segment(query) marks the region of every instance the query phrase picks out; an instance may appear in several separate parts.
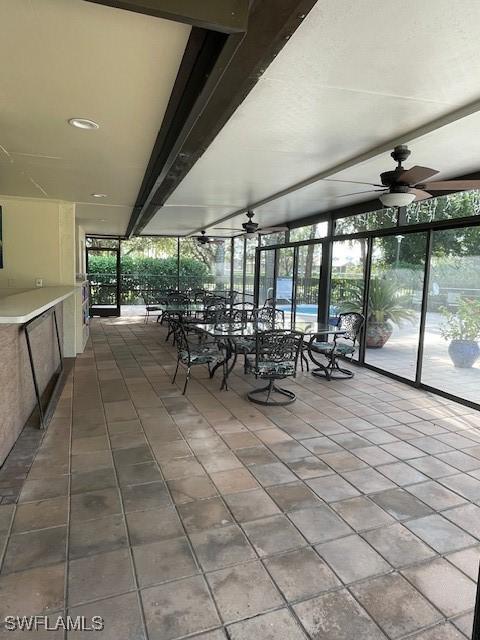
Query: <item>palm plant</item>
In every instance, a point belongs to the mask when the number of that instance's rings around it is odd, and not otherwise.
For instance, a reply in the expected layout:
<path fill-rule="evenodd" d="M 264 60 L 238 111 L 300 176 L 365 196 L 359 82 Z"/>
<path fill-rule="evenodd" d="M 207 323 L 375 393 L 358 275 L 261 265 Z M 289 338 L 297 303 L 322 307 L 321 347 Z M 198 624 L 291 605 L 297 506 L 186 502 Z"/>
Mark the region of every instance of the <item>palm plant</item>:
<path fill-rule="evenodd" d="M 383 346 L 392 333 L 392 324 L 399 326 L 405 321 L 413 320 L 415 313 L 411 306 L 410 296 L 400 293 L 394 280 L 388 280 L 384 278 L 375 277 L 370 280 L 368 303 L 366 347 L 378 348 Z M 348 293 L 348 299 L 341 301 L 336 305 L 340 312 L 356 311 L 361 312 L 363 305 L 363 286 L 354 285 Z"/>
<path fill-rule="evenodd" d="M 409 295 L 399 294 L 397 285 L 393 282 L 382 278 L 372 278 L 370 282 L 368 306 L 368 322 L 384 323 L 390 321 L 399 327 L 403 321 L 408 321 L 414 319 L 414 311 L 409 307 L 411 304 Z M 345 312 L 352 311 L 361 312 L 363 307 L 363 284 L 356 284 L 350 288 L 348 295 L 348 299 L 341 301 L 336 305 L 340 312 Z"/>

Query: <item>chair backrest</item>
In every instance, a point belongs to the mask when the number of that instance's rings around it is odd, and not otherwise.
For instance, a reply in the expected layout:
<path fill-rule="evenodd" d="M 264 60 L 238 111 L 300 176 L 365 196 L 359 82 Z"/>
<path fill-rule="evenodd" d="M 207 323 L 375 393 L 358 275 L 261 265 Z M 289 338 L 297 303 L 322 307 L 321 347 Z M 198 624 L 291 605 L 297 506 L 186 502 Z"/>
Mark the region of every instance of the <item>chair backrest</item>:
<path fill-rule="evenodd" d="M 247 321 L 247 318 L 243 309 L 237 309 L 233 308 L 227 309 L 228 308 L 218 309 L 217 320 L 216 320 L 217 324 L 224 323 L 237 323 L 241 324 Z"/>
<path fill-rule="evenodd" d="M 167 306 L 176 306 L 176 305 L 180 306 L 189 304 L 189 297 L 181 293 L 176 292 L 168 295 L 166 301 Z"/>
<path fill-rule="evenodd" d="M 270 329 L 278 328 L 282 328 L 284 323 L 284 311 L 276 308 L 272 306 L 263 306 L 265 307 L 257 308 L 252 310 L 252 316 L 253 320 L 261 323 L 265 325 Z"/>
<path fill-rule="evenodd" d="M 256 370 L 262 369 L 262 365 L 268 364 L 282 365 L 285 371 L 290 371 L 289 375 L 295 375 L 299 354 L 303 339 L 303 334 L 299 332 L 291 330 L 273 329 L 275 330 L 261 331 L 257 332 L 256 337 Z"/>
<path fill-rule="evenodd" d="M 208 294 L 204 297 L 204 304 L 207 306 L 214 306 L 225 307 L 227 303 L 226 297 Z"/>
<path fill-rule="evenodd" d="M 221 322 L 221 318 L 226 310 L 226 305 L 224 301 L 218 302 L 215 304 L 208 304 L 205 309 L 203 313 L 204 321 L 212 324 Z"/>
<path fill-rule="evenodd" d="M 171 317 L 169 320 L 169 324 L 174 334 L 174 344 L 176 345 L 178 356 L 183 358 L 187 357 L 190 362 L 190 350 L 189 345 L 186 334 L 180 319 Z"/>
<path fill-rule="evenodd" d="M 162 296 L 157 291 L 153 290 L 141 290 L 141 299 L 142 297 L 146 306 L 150 305 L 157 304 L 162 302 Z"/>
<path fill-rule="evenodd" d="M 251 321 L 253 318 L 253 313 L 255 309 L 255 305 L 251 302 L 239 302 L 232 305 L 232 309 L 238 310 L 242 312 L 243 318 L 247 321 Z"/>
<path fill-rule="evenodd" d="M 206 296 L 207 298 L 207 294 L 206 290 L 202 289 L 197 289 L 193 290 L 192 295 L 194 302 L 203 302 Z"/>
<path fill-rule="evenodd" d="M 348 312 L 339 314 L 337 328 L 345 332 L 344 334 L 337 337 L 344 339 L 351 340 L 355 344 L 358 338 L 364 322 L 364 316 L 356 312 Z"/>

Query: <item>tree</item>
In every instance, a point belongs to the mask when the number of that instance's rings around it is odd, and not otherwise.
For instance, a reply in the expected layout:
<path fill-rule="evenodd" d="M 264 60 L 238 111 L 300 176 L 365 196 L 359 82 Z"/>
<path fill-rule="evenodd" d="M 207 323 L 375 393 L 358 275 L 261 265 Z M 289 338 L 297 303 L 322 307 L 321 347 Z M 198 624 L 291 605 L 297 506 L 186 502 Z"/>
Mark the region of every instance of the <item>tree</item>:
<path fill-rule="evenodd" d="M 409 205 L 406 210 L 406 224 L 414 224 L 467 217 L 480 214 L 480 191 L 465 191 L 429 199 Z M 452 231 L 446 230 L 439 230 L 435 232 L 433 249 L 436 255 L 470 255 L 479 251 L 478 232 L 474 226 L 466 229 Z M 396 212 L 390 208 L 349 217 L 337 221 L 337 233 L 352 233 L 383 228 L 392 228 L 396 226 Z M 399 263 L 412 268 L 421 267 L 425 260 L 426 240 L 426 232 L 405 235 L 400 244 Z M 374 247 L 381 255 L 386 264 L 394 265 L 397 261 L 398 242 L 396 236 L 376 237 Z M 398 236 L 402 233 L 399 227 Z"/>
<path fill-rule="evenodd" d="M 177 249 L 177 237 L 162 237 L 140 236 L 126 241 L 122 241 L 121 246 L 122 252 L 122 256 L 131 256 L 136 255 L 141 256 L 145 256 L 153 258 L 165 258 L 169 256 L 176 255 Z"/>

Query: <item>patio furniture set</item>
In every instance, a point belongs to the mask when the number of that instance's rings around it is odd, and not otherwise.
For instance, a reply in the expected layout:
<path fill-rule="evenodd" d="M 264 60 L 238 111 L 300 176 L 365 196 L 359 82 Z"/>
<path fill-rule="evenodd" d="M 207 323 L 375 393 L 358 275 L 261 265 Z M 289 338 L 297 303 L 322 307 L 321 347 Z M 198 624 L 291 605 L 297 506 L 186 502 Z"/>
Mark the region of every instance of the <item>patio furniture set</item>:
<path fill-rule="evenodd" d="M 292 391 L 278 386 L 277 381 L 296 376 L 298 363 L 306 364 L 308 370 L 309 359 L 316 365 L 311 374 L 329 379 L 353 377 L 353 372 L 342 365 L 345 358 L 352 359 L 357 347 L 364 319 L 361 314 L 352 312 L 339 314 L 337 325 L 322 324 L 314 321 L 298 320 L 291 316 L 285 317 L 285 313 L 268 302 L 262 307 L 256 307 L 250 302 L 235 302 L 235 292 L 229 292 L 225 295 L 200 290 L 189 292 L 168 291 L 160 303 L 146 308 L 145 323 L 149 320 L 150 315 L 155 314 L 159 323 L 166 324 L 168 328 L 166 341 L 172 336 L 177 350 L 177 362 L 172 384 L 176 379 L 180 365 L 186 368 L 186 377 L 183 391 L 185 395 L 192 367 L 199 365 L 207 366 L 211 378 L 218 369 L 222 370 L 221 389 L 228 389 L 228 379 L 241 355 L 244 359 L 244 373 L 266 381 L 266 386 L 256 387 L 247 394 L 250 401 L 258 404 L 281 406 L 291 404 L 297 398 Z"/>

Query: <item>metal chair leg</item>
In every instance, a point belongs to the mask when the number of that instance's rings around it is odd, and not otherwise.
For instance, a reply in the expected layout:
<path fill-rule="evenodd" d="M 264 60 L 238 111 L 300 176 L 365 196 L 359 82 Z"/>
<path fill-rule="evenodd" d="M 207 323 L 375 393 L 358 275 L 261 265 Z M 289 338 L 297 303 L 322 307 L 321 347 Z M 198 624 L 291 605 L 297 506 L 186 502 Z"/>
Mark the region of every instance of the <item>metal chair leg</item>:
<path fill-rule="evenodd" d="M 227 392 L 228 390 L 228 370 L 226 357 L 223 362 L 223 376 L 222 387 L 220 388 L 224 388 Z"/>
<path fill-rule="evenodd" d="M 270 379 L 269 383 L 267 386 L 260 388 L 256 388 L 246 394 L 248 398 L 251 402 L 265 406 L 285 406 L 293 403 L 296 399 L 295 394 L 291 391 L 277 386 L 274 379 Z M 282 396 L 287 399 L 275 400 L 273 396 L 276 394 Z M 261 397 L 266 393 L 267 395 L 266 400 Z"/>
<path fill-rule="evenodd" d="M 174 384 L 176 379 L 177 374 L 179 366 L 179 362 L 180 362 L 177 358 L 177 363 L 174 375 L 172 380 L 172 384 Z"/>
<path fill-rule="evenodd" d="M 185 395 L 187 387 L 189 381 L 190 373 L 190 367 L 188 367 L 187 370 L 186 378 L 182 395 Z"/>

